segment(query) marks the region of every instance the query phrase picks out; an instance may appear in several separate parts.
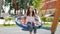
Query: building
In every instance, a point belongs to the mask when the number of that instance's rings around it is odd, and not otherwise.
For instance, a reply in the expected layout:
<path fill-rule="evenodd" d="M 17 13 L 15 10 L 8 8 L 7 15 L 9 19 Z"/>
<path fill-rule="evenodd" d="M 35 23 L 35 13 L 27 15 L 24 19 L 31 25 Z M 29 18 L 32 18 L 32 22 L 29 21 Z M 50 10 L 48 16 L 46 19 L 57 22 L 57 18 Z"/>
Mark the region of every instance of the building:
<path fill-rule="evenodd" d="M 55 9 L 56 4 L 55 6 L 57 0 L 45 0 L 44 3 L 44 7 L 43 5 L 42 9 L 45 13 L 46 14 L 53 14 Z"/>

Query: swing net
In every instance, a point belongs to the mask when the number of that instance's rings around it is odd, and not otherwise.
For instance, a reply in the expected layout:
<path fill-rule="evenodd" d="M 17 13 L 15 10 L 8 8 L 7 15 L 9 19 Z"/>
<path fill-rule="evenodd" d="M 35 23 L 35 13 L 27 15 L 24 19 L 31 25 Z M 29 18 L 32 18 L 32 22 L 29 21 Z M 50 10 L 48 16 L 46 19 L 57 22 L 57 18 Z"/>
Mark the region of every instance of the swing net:
<path fill-rule="evenodd" d="M 28 29 L 30 27 L 26 24 L 26 20 L 22 21 L 21 22 L 21 17 L 16 17 L 16 21 L 15 21 L 18 26 L 24 29 Z M 36 26 L 38 30 L 41 26 L 42 28 L 42 22 L 40 20 L 38 23 L 40 24 L 36 25 Z M 38 21 L 39 19 L 40 18 L 34 17 L 35 20 Z M 24 18 L 26 18 L 26 16 L 21 16 Z"/>

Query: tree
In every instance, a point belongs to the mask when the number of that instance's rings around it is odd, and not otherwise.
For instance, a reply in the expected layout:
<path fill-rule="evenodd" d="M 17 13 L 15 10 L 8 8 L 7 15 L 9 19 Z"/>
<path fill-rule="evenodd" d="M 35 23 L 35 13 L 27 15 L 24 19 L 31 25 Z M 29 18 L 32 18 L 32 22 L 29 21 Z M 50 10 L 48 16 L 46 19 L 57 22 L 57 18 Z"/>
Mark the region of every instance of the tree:
<path fill-rule="evenodd" d="M 44 0 L 33 0 L 33 2 L 32 2 L 34 7 L 35 7 L 36 10 L 38 10 L 38 14 L 36 14 L 40 16 L 41 14 L 39 13 L 42 13 L 41 9 L 44 3 Z"/>
<path fill-rule="evenodd" d="M 40 9 L 43 4 L 43 1 L 45 0 L 25 0 L 27 1 L 23 0 L 16 0 L 17 6 L 18 6 L 18 10 L 20 10 L 20 8 L 22 8 L 26 10 L 26 9 L 29 5 L 33 5 L 37 10 L 40 6 Z M 14 5 L 13 0 L 5 0 L 5 6 L 10 5 L 10 9 L 9 12 L 10 14 L 10 10 L 15 9 Z"/>
<path fill-rule="evenodd" d="M 9 4 L 10 8 L 8 12 L 10 13 L 8 14 L 12 14 L 10 12 L 13 8 L 14 10 L 14 7 L 13 0 L 5 0 L 4 6 L 8 6 Z"/>
<path fill-rule="evenodd" d="M 18 10 L 20 10 L 20 8 L 26 9 L 27 7 L 27 2 L 28 4 L 29 0 L 24 1 L 26 0 L 16 0 L 17 6 L 18 6 Z M 13 2 L 15 1 L 11 0 L 5 0 L 5 6 L 10 5 L 10 9 L 9 12 L 10 14 L 10 10 L 15 9 L 15 7 L 13 6 L 15 6 Z M 15 10 L 15 12 L 16 12 L 16 11 Z"/>
<path fill-rule="evenodd" d="M 3 2 L 3 0 L 0 0 L 0 18 L 1 16 L 1 10 Z"/>
<path fill-rule="evenodd" d="M 42 8 L 44 0 L 33 0 L 33 2 L 32 2 L 34 7 L 38 10 Z"/>

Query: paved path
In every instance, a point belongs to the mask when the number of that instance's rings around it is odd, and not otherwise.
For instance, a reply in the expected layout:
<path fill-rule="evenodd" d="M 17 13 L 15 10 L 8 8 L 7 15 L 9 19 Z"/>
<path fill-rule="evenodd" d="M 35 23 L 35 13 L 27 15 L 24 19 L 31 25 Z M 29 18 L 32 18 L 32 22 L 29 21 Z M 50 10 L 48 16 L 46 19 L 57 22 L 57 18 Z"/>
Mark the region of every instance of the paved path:
<path fill-rule="evenodd" d="M 29 34 L 29 32 L 27 31 L 20 30 L 22 29 L 18 27 L 16 28 L 0 28 L 0 34 Z M 40 29 L 38 29 L 37 32 L 37 34 L 51 34 L 50 30 Z M 56 34 L 60 34 L 60 27 L 58 27 L 56 33 Z"/>

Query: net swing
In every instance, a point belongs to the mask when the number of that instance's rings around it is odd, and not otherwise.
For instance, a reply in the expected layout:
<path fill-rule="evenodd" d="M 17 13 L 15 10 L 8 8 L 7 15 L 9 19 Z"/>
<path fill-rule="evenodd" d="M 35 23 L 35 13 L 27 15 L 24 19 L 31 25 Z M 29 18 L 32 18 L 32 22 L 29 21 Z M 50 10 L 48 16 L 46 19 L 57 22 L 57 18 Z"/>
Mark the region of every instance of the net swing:
<path fill-rule="evenodd" d="M 20 17 L 16 17 L 16 21 L 15 21 L 17 25 L 23 29 L 29 29 L 29 27 L 26 23 L 25 25 L 26 21 L 27 20 L 25 20 L 21 22 L 21 17 L 26 18 L 28 16 L 22 16 Z M 37 25 L 36 26 L 38 30 L 41 26 L 42 28 L 42 22 L 41 21 L 37 23 L 40 23 Z M 34 17 L 34 18 L 37 22 L 39 19 L 38 17 Z"/>

